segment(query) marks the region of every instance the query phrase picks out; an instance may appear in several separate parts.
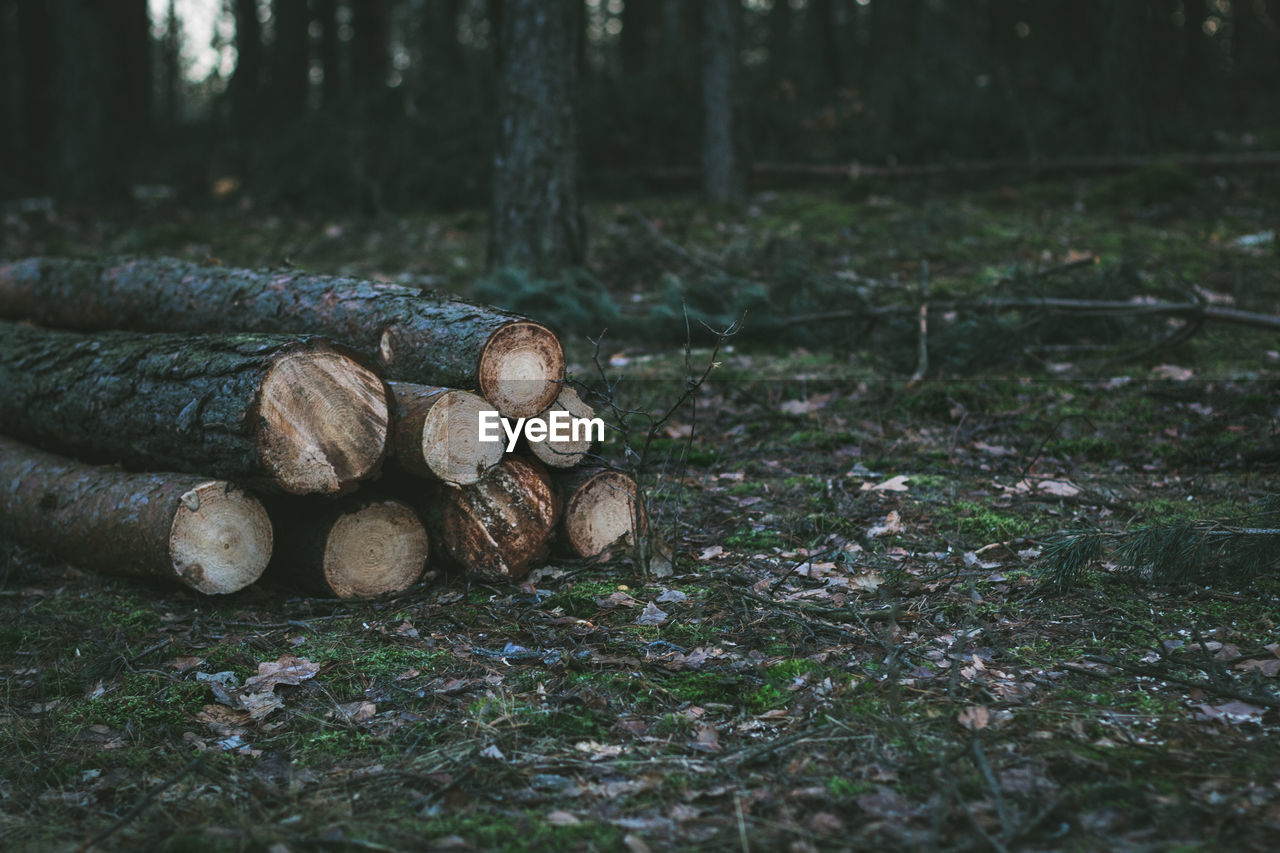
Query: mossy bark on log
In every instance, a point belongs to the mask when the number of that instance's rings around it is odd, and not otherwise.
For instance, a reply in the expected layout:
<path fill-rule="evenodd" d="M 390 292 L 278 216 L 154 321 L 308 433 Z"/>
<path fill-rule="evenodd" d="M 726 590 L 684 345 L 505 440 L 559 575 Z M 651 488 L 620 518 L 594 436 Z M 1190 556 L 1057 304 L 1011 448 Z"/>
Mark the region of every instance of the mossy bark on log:
<path fill-rule="evenodd" d="M 590 450 L 593 443 L 591 434 L 588 430 L 586 435 L 579 434 L 579 439 L 574 441 L 570 432 L 570 439 L 566 441 L 554 441 L 549 438 L 544 441 L 527 441 L 526 445 L 529 452 L 549 467 L 559 469 L 573 468 L 579 464 Z M 590 419 L 595 417 L 595 411 L 584 402 L 573 388 L 566 385 L 561 390 L 555 402 L 537 416 L 550 424 L 551 414 L 557 411 L 567 412 L 572 418 L 581 418 Z"/>
<path fill-rule="evenodd" d="M 314 498 L 275 498 L 267 504 L 276 529 L 278 546 L 268 577 L 312 593 L 340 598 L 368 598 L 399 592 L 420 581 L 429 557 L 429 535 L 414 509 L 404 502 L 387 498 L 356 495 L 335 502 Z"/>
<path fill-rule="evenodd" d="M 83 464 L 36 449 L 9 438 L 0 437 L 0 532 L 13 540 L 88 569 L 176 582 L 206 594 L 232 593 L 254 582 L 264 571 L 272 552 L 273 534 L 267 513 L 257 500 L 229 482 L 182 474 L 134 473 Z"/>
<path fill-rule="evenodd" d="M 356 349 L 374 362 L 389 380 L 477 390 L 505 416 L 526 418 L 542 410 L 554 400 L 564 373 L 564 355 L 557 337 L 548 328 L 518 315 L 401 285 L 350 278 L 314 275 L 292 270 L 257 271 L 196 264 L 170 259 L 110 259 L 99 261 L 29 257 L 0 267 L 0 316 L 82 331 L 113 329 L 165 332 L 241 332 L 319 334 Z"/>
<path fill-rule="evenodd" d="M 617 542 L 630 540 L 638 529 L 643 531 L 645 524 L 642 507 L 637 499 L 637 485 L 631 477 L 621 472 L 603 468 L 583 468 L 556 476 L 556 483 L 564 508 L 561 524 L 564 545 L 575 555 L 586 558 L 596 558 Z"/>
<path fill-rule="evenodd" d="M 444 552 L 473 575 L 488 581 L 514 581 L 523 577 L 536 561 L 546 557 L 559 515 L 559 500 L 546 469 L 534 459 L 509 455 L 482 479 L 473 485 L 454 488 L 439 486 L 425 503 L 424 516 L 431 534 Z"/>
<path fill-rule="evenodd" d="M 99 463 L 117 463 L 140 470 L 178 470 L 238 480 L 289 493 L 340 494 L 376 474 L 385 453 L 389 417 L 386 386 L 380 378 L 322 339 L 274 335 L 159 335 L 113 332 L 91 336 L 0 322 L 0 431 L 48 448 Z"/>
<path fill-rule="evenodd" d="M 390 442 L 393 456 L 402 468 L 415 476 L 456 485 L 473 484 L 502 460 L 505 441 L 483 442 L 479 440 L 480 412 L 494 408 L 482 398 L 467 391 L 414 384 L 392 382 L 390 386 L 394 402 L 394 415 Z"/>

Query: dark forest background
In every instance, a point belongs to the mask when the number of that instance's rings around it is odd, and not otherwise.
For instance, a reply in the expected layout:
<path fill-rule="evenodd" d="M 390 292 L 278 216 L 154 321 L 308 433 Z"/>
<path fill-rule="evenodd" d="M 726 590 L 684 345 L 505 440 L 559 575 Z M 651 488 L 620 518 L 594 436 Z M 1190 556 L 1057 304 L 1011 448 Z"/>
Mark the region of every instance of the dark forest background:
<path fill-rule="evenodd" d="M 680 0 L 588 0 L 575 6 L 578 164 L 584 191 L 615 194 L 693 183 L 705 163 L 703 93 L 708 72 L 731 75 L 733 127 L 724 158 L 750 181 L 780 164 L 914 163 L 980 159 L 1035 161 L 1072 156 L 1223 152 L 1273 147 L 1280 122 L 1280 3 L 1270 0 L 752 0 L 727 5 L 727 30 L 709 33 L 705 3 Z M 498 123 L 497 37 L 506 0 L 206 0 L 208 5 L 140 0 L 0 0 L 0 195 L 88 201 L 173 192 L 185 201 L 250 193 L 259 202 L 364 210 L 449 209 L 487 204 Z M 193 9 L 216 20 L 208 43 L 194 41 L 184 15 Z M 718 38 L 733 61 L 712 69 Z M 213 58 L 208 76 L 196 75 L 197 57 Z"/>

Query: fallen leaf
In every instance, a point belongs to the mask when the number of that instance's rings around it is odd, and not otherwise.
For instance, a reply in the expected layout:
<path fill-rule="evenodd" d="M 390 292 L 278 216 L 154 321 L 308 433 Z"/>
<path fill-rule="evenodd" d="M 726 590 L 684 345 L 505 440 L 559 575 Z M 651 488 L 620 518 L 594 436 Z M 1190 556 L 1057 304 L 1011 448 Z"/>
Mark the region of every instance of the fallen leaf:
<path fill-rule="evenodd" d="M 1209 721 L 1220 720 L 1233 724 L 1255 721 L 1259 720 L 1265 712 L 1265 709 L 1239 701 L 1234 701 L 1215 706 L 1201 704 L 1194 706 L 1200 711 L 1196 716 L 1196 720 Z"/>
<path fill-rule="evenodd" d="M 890 512 L 880 524 L 872 526 L 867 532 L 867 536 L 871 538 L 877 538 L 902 532 L 903 528 L 901 522 L 899 513 L 895 510 Z"/>
<path fill-rule="evenodd" d="M 874 486 L 868 483 L 863 483 L 862 490 L 890 491 L 895 492 L 904 492 L 909 490 L 906 484 L 909 480 L 909 475 L 898 475 Z"/>
<path fill-rule="evenodd" d="M 973 731 L 981 730 L 987 727 L 990 721 L 990 711 L 985 705 L 977 705 L 967 707 L 961 710 L 957 717 L 957 721 L 966 728 Z"/>
<path fill-rule="evenodd" d="M 544 820 L 547 824 L 554 826 L 573 826 L 582 823 L 576 816 L 569 812 L 562 810 L 553 810 L 545 815 Z"/>
<path fill-rule="evenodd" d="M 1275 677 L 1280 674 L 1280 659 L 1261 660 L 1259 659 L 1249 659 L 1236 664 L 1234 668 L 1239 670 L 1252 671 L 1256 671 L 1267 677 Z"/>
<path fill-rule="evenodd" d="M 719 545 L 713 545 L 706 548 L 699 554 L 698 559 L 701 561 L 707 561 L 724 554 L 724 548 Z"/>
<path fill-rule="evenodd" d="M 646 605 L 644 609 L 637 619 L 635 624 L 642 625 L 660 625 L 666 622 L 668 618 L 668 614 L 659 608 L 652 601 Z"/>
<path fill-rule="evenodd" d="M 259 664 L 257 674 L 248 678 L 243 686 L 244 692 L 255 692 L 270 691 L 277 685 L 298 685 L 302 681 L 314 677 L 319 671 L 319 665 L 305 658 L 298 658 L 292 655 L 284 655 L 275 661 L 267 661 Z"/>
<path fill-rule="evenodd" d="M 678 590 L 664 589 L 664 591 L 654 600 L 659 603 L 681 603 L 687 600 L 688 595 Z"/>

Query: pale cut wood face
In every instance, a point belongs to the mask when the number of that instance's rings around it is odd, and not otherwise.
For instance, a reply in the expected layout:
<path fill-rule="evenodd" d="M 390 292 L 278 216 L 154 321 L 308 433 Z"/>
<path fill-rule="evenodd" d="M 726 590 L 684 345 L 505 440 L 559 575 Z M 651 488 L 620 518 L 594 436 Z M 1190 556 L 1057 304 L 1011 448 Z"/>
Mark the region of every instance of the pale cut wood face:
<path fill-rule="evenodd" d="M 630 478 L 618 472 L 604 471 L 589 480 L 572 495 L 565 510 L 564 528 L 572 549 L 582 557 L 595 557 L 619 540 L 634 534 L 636 523 L 636 485 Z"/>
<path fill-rule="evenodd" d="M 296 494 L 334 494 L 344 491 L 375 473 L 385 453 L 389 416 L 385 386 L 375 374 L 336 352 L 305 352 L 287 354 L 274 363 L 263 384 L 259 401 L 262 455 L 271 475 L 285 491 Z"/>
<path fill-rule="evenodd" d="M 341 515 L 332 525 L 325 544 L 323 569 L 326 582 L 335 595 L 341 598 L 373 597 L 403 590 L 417 582 L 426 568 L 429 542 L 427 532 L 413 509 L 399 501 L 382 500 L 370 503 L 352 512 Z"/>
<path fill-rule="evenodd" d="M 489 470 L 501 461 L 503 454 L 503 442 L 483 442 L 479 440 L 480 412 L 492 409 L 491 405 L 479 396 L 463 391 L 447 391 L 433 406 L 424 421 L 420 443 L 422 457 L 426 466 L 436 477 L 444 482 L 465 485 L 477 482 Z"/>
<path fill-rule="evenodd" d="M 531 321 L 517 321 L 505 325 L 491 336 L 481 353 L 478 366 L 478 384 L 481 395 L 506 417 L 531 417 L 543 411 L 554 402 L 560 390 L 565 368 L 564 353 L 557 337 L 546 327 Z"/>
<path fill-rule="evenodd" d="M 256 499 L 226 481 L 209 481 L 188 491 L 180 497 L 170 530 L 169 547 L 175 574 L 194 589 L 207 594 L 222 594 L 235 592 L 255 582 L 265 570 L 273 550 L 273 531 L 267 512 Z"/>
<path fill-rule="evenodd" d="M 579 440 L 575 441 L 571 438 L 567 441 L 557 441 L 529 442 L 529 449 L 540 461 L 551 467 L 565 469 L 578 465 L 590 450 L 592 442 L 589 432 L 585 435 L 579 434 Z M 584 402 L 573 388 L 564 385 L 557 397 L 556 401 L 540 415 L 545 418 L 553 411 L 564 411 L 574 418 L 590 419 L 595 417 L 595 411 Z"/>

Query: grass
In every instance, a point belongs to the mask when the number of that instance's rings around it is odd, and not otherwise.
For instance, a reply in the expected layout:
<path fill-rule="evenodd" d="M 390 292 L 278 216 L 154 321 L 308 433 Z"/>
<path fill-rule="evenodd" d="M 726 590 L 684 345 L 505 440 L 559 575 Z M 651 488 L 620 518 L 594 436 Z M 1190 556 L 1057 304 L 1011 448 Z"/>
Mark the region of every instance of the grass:
<path fill-rule="evenodd" d="M 0 546 L 0 836 L 15 851 L 71 848 L 109 828 L 154 794 L 103 846 L 116 849 L 427 848 L 614 850 L 621 847 L 741 849 L 741 828 L 759 849 L 985 848 L 1083 849 L 1265 848 L 1271 841 L 1280 740 L 1274 711 L 1236 722 L 1205 721 L 1203 707 L 1276 700 L 1274 680 L 1204 656 L 1196 639 L 1238 648 L 1242 660 L 1267 660 L 1280 622 L 1280 587 L 1265 573 L 1234 586 L 1149 587 L 1103 572 L 1067 595 L 1039 589 L 1035 552 L 1049 532 L 1088 523 L 1113 532 L 1149 520 L 1211 517 L 1268 493 L 1275 478 L 1275 372 L 1263 334 L 1207 330 L 1188 348 L 1091 373 L 1082 350 L 1051 357 L 1081 363 L 1059 373 L 1030 362 L 961 369 L 938 317 L 934 375 L 908 386 L 916 337 L 813 329 L 807 341 L 737 340 L 699 402 L 688 468 L 679 468 L 687 410 L 654 442 L 654 529 L 681 546 L 673 577 L 645 578 L 627 560 L 590 566 L 555 555 L 535 594 L 446 575 L 435 584 L 386 601 L 351 603 L 295 598 L 269 588 L 211 600 L 134 580 L 95 576 Z M 1096 271 L 1045 287 L 1114 287 L 1124 295 L 1158 291 L 1181 269 L 1254 311 L 1280 304 L 1270 259 L 1241 255 L 1228 241 L 1276 214 L 1272 198 L 1242 192 L 1227 212 L 1203 186 L 1173 209 L 1127 204 L 1124 186 L 1068 182 L 942 193 L 895 185 L 860 199 L 782 193 L 752 201 L 759 213 L 707 215 L 680 198 L 632 202 L 681 241 L 742 273 L 792 289 L 862 277 L 914 283 L 927 256 L 936 294 L 988 293 L 1002 279 L 1059 263 L 1070 249 L 1099 255 Z M 483 254 L 484 217 L 319 220 L 193 211 L 176 227 L 159 213 L 75 231 L 47 223 L 17 246 L 14 228 L 2 232 L 8 256 L 67 250 L 92 255 L 127 247 L 182 255 L 188 241 L 227 264 L 267 265 L 289 256 L 299 267 L 370 275 L 431 268 L 449 289 L 467 292 Z M 201 714 L 218 699 L 194 674 L 231 671 L 242 680 L 286 653 L 319 663 L 314 679 L 274 690 L 284 707 L 242 728 L 233 743 Z M 644 409 L 678 394 L 684 357 L 679 348 L 608 338 L 602 353 L 630 358 L 619 388 Z M 649 285 L 620 233 L 594 243 L 593 272 L 625 307 Z M 1024 477 L 1068 479 L 1085 488 L 1077 500 L 1034 499 L 1014 487 Z M 661 626 L 637 625 L 637 616 L 667 588 L 685 593 Z M 572 328 L 563 337 L 576 374 L 589 375 L 591 346 Z M 1195 368 L 1196 381 L 1151 381 L 1150 369 L 1164 362 Z M 511 661 L 490 654 L 509 643 L 559 656 Z M 802 416 L 785 413 L 783 401 L 833 396 Z M 866 535 L 894 511 L 903 529 L 889 538 Z M 588 210 L 596 235 L 616 216 L 612 204 Z M 373 714 L 348 723 L 338 708 L 367 701 Z M 907 473 L 905 493 L 864 488 Z M 663 272 L 694 280 L 675 260 L 647 258 Z M 396 253 L 355 251 L 379 235 Z M 1003 799 L 1007 832 L 975 742 Z M 960 722 L 981 707 L 990 715 L 976 731 Z M 887 788 L 909 806 L 884 814 Z M 342 241 L 317 238 L 330 223 L 345 228 Z M 179 777 L 201 748 L 203 763 Z M 191 672 L 173 661 L 202 658 Z"/>

